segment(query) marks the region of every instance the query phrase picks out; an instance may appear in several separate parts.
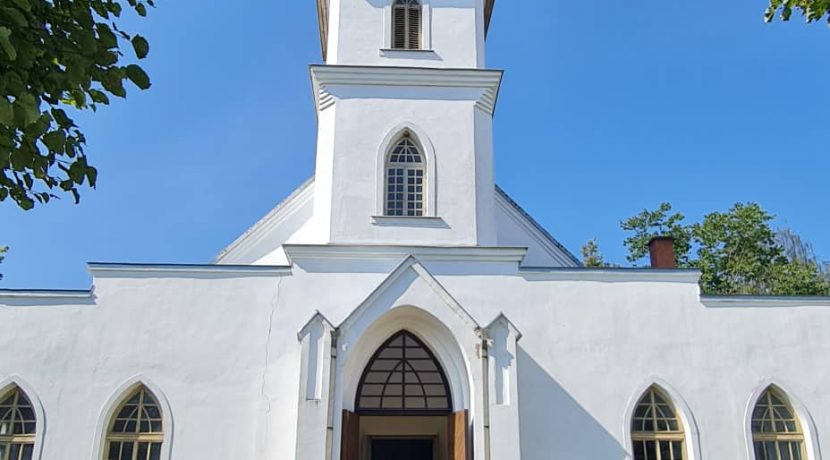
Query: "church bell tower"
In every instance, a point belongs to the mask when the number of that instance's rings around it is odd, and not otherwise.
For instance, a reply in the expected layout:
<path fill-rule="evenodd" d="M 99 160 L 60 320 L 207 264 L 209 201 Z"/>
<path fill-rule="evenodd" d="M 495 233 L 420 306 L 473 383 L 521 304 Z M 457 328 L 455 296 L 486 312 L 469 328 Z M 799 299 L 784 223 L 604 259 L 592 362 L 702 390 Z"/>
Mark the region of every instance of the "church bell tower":
<path fill-rule="evenodd" d="M 314 241 L 330 244 L 496 246 L 496 233 L 494 213 L 495 187 L 493 176 L 492 120 L 502 72 L 485 69 L 484 45 L 494 0 L 318 0 L 321 42 L 325 64 L 310 66 L 318 121 L 317 157 L 314 194 Z"/>

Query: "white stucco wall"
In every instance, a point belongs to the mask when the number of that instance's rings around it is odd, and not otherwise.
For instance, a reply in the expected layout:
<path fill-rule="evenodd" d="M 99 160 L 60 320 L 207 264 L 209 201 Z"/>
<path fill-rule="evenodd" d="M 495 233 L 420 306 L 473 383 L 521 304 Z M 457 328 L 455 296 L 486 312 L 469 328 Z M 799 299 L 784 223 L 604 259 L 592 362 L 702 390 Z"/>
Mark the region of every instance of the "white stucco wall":
<path fill-rule="evenodd" d="M 447 298 L 423 292 L 425 286 L 440 286 L 481 326 L 503 312 L 523 335 L 516 350 L 520 448 L 524 459 L 577 458 L 624 459 L 630 448 L 627 432 L 631 407 L 650 383 L 658 382 L 689 411 L 682 414 L 699 435 L 693 459 L 749 459 L 745 425 L 750 399 L 771 382 L 787 391 L 811 417 L 819 440 L 830 437 L 830 396 L 825 388 L 830 372 L 830 304 L 804 302 L 799 306 L 706 306 L 699 300 L 696 284 L 676 275 L 558 270 L 541 273 L 518 271 L 515 263 L 462 260 L 432 255 L 420 257 L 437 285 L 409 275 L 400 278 L 373 308 L 395 309 L 400 301 L 444 315 L 467 360 L 474 424 L 480 423 L 477 358 L 472 327 L 447 309 Z M 173 425 L 171 458 L 295 458 L 301 346 L 296 334 L 317 310 L 338 326 L 398 267 L 401 255 L 341 256 L 296 257 L 291 274 L 257 273 L 128 272 L 97 274 L 93 300 L 51 301 L 0 294 L 0 322 L 8 327 L 0 338 L 0 382 L 20 379 L 42 404 L 44 416 L 43 459 L 91 458 L 100 437 L 101 414 L 125 383 L 144 379 L 168 402 Z M 476 431 L 475 459 L 483 458 L 481 431 Z M 425 326 L 404 321 L 417 331 Z"/>
<path fill-rule="evenodd" d="M 475 88 L 432 87 L 382 87 L 363 85 L 329 85 L 326 89 L 337 102 L 321 112 L 327 116 L 320 124 L 320 139 L 335 139 L 329 143 L 319 142 L 322 150 L 318 152 L 315 182 L 315 215 L 321 224 L 329 223 L 327 242 L 342 244 L 478 245 L 489 246 L 496 244 L 493 203 L 492 150 L 492 117 L 476 107 L 483 91 Z M 431 219 L 383 219 L 384 162 L 386 155 L 399 135 L 407 129 L 415 136 L 427 159 L 427 175 L 426 212 Z M 454 121 L 448 125 L 448 117 Z"/>
<path fill-rule="evenodd" d="M 327 64 L 459 68 L 484 68 L 483 0 L 421 0 L 424 10 L 424 19 L 422 27 L 422 50 L 416 51 L 391 50 L 391 10 L 392 0 L 331 0 L 329 19 L 330 26 Z"/>

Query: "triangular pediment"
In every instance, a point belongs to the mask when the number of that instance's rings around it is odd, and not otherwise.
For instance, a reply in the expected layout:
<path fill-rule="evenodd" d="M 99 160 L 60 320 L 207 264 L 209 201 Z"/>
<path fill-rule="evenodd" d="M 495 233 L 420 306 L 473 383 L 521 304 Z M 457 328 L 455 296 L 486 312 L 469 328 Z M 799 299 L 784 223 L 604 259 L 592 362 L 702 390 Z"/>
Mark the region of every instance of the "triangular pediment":
<path fill-rule="evenodd" d="M 338 327 L 338 329 L 349 329 L 359 324 L 368 325 L 384 314 L 398 307 L 417 307 L 445 322 L 463 322 L 472 330 L 480 329 L 479 324 L 430 272 L 426 268 L 415 256 L 409 256 L 376 287 Z"/>

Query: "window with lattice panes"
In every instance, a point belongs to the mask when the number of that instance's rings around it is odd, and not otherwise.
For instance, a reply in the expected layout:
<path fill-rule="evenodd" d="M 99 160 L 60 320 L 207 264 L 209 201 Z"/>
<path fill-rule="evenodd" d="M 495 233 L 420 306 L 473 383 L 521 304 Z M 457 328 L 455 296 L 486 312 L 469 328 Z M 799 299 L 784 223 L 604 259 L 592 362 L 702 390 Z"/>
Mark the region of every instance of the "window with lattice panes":
<path fill-rule="evenodd" d="M 158 402 L 151 392 L 142 386 L 131 394 L 116 411 L 110 424 L 107 439 L 104 460 L 160 460 L 163 437 L 162 415 Z"/>
<path fill-rule="evenodd" d="M 418 146 L 409 134 L 405 133 L 403 137 L 395 144 L 388 154 L 385 169 L 386 186 L 385 193 L 385 216 L 391 216 L 420 217 L 425 215 L 425 202 L 426 172 L 425 159 Z"/>
<path fill-rule="evenodd" d="M 685 434 L 682 422 L 677 415 L 674 407 L 667 396 L 656 387 L 651 387 L 640 400 L 636 406 L 632 422 L 632 436 L 634 460 L 685 460 Z"/>
<path fill-rule="evenodd" d="M 392 9 L 392 49 L 421 49 L 422 33 L 422 6 L 418 0 L 395 0 Z"/>
<path fill-rule="evenodd" d="M 799 460 L 806 459 L 804 441 L 804 436 L 801 425 L 785 394 L 775 388 L 770 387 L 766 390 L 758 401 L 753 411 L 751 423 L 755 456 L 755 460 Z"/>
<path fill-rule="evenodd" d="M 20 388 L 16 386 L 0 395 L 0 460 L 32 460 L 33 456 L 37 422 L 35 412 L 31 402 L 26 395 Z"/>

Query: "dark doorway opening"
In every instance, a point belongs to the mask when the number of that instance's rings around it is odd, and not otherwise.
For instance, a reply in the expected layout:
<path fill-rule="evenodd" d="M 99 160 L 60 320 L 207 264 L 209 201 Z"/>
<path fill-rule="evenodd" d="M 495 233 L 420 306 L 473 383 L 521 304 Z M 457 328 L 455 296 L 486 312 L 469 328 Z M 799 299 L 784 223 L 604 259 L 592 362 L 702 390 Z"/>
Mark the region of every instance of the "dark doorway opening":
<path fill-rule="evenodd" d="M 371 440 L 371 460 L 433 460 L 434 450 L 433 439 L 415 438 L 375 438 Z"/>

